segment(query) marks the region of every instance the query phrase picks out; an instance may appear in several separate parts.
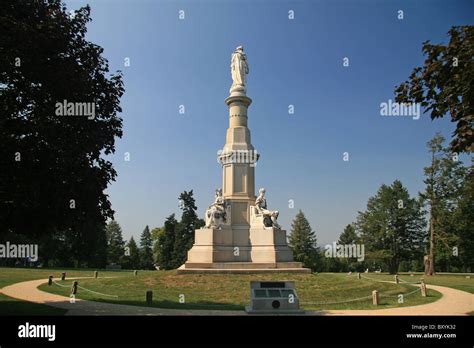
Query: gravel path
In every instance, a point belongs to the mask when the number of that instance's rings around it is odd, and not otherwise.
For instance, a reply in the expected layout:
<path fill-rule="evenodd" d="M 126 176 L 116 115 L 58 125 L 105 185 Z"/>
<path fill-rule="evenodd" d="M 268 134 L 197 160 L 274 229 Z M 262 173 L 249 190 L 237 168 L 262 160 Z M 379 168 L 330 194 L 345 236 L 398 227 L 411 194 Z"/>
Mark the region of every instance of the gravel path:
<path fill-rule="evenodd" d="M 11 297 L 22 300 L 51 306 L 68 310 L 67 315 L 172 315 L 176 316 L 187 315 L 248 315 L 243 311 L 203 310 L 190 310 L 168 309 L 115 304 L 98 302 L 76 299 L 75 303 L 70 303 L 70 298 L 45 292 L 37 288 L 48 281 L 44 279 L 40 279 L 17 283 L 0 289 L 0 292 Z M 474 295 L 463 291 L 441 286 L 430 285 L 426 287 L 441 292 L 442 298 L 432 303 L 409 307 L 381 309 L 379 310 L 328 310 L 323 312 L 311 311 L 306 312 L 309 315 L 465 315 L 470 312 L 474 312 Z"/>

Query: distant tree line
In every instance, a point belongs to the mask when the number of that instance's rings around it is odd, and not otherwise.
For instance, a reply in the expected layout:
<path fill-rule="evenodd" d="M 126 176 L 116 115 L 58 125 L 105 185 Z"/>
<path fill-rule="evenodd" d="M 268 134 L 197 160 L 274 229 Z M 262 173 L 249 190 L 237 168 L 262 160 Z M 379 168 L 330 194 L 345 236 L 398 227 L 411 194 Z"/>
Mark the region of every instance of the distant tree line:
<path fill-rule="evenodd" d="M 464 166 L 456 153 L 452 153 L 450 148 L 443 146 L 444 138 L 438 133 L 428 144 L 430 165 L 424 168 L 425 188 L 417 197 L 410 197 L 408 191 L 399 180 L 395 180 L 390 186 L 383 184 L 374 196 L 369 199 L 365 211 L 359 212 L 355 222 L 346 226 L 337 243 L 339 245 L 364 244 L 365 258 L 360 262 L 354 258 L 340 257 L 326 257 L 324 250 L 316 246 L 316 235 L 301 210 L 293 222 L 289 240 L 296 260 L 315 271 L 339 272 L 358 271 L 381 271 L 393 273 L 404 271 L 423 271 L 431 276 L 437 272 L 471 272 L 474 268 L 474 165 Z"/>

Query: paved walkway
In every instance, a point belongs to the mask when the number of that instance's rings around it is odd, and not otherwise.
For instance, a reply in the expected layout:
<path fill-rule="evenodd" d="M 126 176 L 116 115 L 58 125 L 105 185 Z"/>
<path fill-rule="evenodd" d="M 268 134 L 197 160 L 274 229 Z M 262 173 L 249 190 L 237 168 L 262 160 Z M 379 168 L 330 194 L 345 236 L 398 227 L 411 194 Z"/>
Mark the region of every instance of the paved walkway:
<path fill-rule="evenodd" d="M 51 306 L 68 310 L 67 315 L 171 315 L 175 316 L 190 315 L 248 315 L 243 311 L 203 310 L 190 310 L 168 309 L 115 304 L 98 302 L 76 299 L 75 303 L 70 303 L 70 298 L 45 292 L 37 288 L 48 281 L 44 279 L 16 283 L 0 289 L 0 292 L 8 296 L 22 300 Z M 474 295 L 463 291 L 441 286 L 430 285 L 426 287 L 435 290 L 441 293 L 442 297 L 438 300 L 432 303 L 409 307 L 394 308 L 375 310 L 330 310 L 322 312 L 312 311 L 307 312 L 308 315 L 465 315 L 470 312 L 474 312 Z M 69 281 L 74 278 L 68 278 Z"/>
<path fill-rule="evenodd" d="M 330 310 L 324 313 L 331 315 L 373 315 L 377 316 L 384 315 L 412 315 L 416 316 L 423 315 L 465 315 L 470 312 L 474 312 L 474 294 L 459 290 L 442 286 L 427 285 L 427 288 L 435 290 L 441 293 L 442 297 L 437 301 L 430 303 L 421 305 L 406 307 L 381 309 L 379 310 Z"/>

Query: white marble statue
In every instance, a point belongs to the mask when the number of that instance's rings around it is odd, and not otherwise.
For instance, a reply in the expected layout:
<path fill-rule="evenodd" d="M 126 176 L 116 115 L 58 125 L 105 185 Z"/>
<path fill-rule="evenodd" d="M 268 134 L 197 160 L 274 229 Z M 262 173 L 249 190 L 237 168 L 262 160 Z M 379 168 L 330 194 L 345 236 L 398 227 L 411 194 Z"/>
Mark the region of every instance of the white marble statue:
<path fill-rule="evenodd" d="M 264 223 L 265 227 L 270 227 L 272 226 L 276 228 L 281 229 L 280 225 L 277 223 L 277 219 L 279 215 L 279 211 L 272 211 L 267 209 L 267 203 L 265 197 L 265 192 L 266 192 L 264 188 L 259 189 L 259 194 L 255 202 L 255 207 L 257 211 L 258 214 L 262 214 L 264 219 Z"/>
<path fill-rule="evenodd" d="M 221 189 L 216 189 L 215 194 L 215 199 L 214 203 L 210 205 L 206 211 L 205 218 L 206 225 L 204 226 L 207 228 L 218 228 L 222 225 L 227 223 L 227 217 L 228 205 L 227 201 L 223 197 Z"/>
<path fill-rule="evenodd" d="M 249 72 L 249 67 L 247 62 L 247 58 L 245 54 L 242 46 L 238 46 L 232 55 L 231 60 L 231 74 L 233 82 L 230 91 L 232 94 L 232 91 L 241 91 L 246 92 L 246 76 Z"/>

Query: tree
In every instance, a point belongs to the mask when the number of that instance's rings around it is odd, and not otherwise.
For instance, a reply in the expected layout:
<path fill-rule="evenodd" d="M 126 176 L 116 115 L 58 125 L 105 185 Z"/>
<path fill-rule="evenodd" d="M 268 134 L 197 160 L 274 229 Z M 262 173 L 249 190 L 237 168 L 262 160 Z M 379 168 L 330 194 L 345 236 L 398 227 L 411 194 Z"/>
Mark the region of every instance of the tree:
<path fill-rule="evenodd" d="M 140 262 L 141 268 L 146 269 L 153 269 L 153 260 L 152 241 L 151 234 L 148 225 L 147 225 L 142 233 L 140 241 Z"/>
<path fill-rule="evenodd" d="M 388 271 L 392 274 L 397 273 L 400 261 L 411 259 L 415 257 L 421 257 L 424 239 L 424 231 L 425 221 L 421 207 L 421 203 L 415 199 L 410 197 L 409 193 L 399 180 L 395 180 L 392 186 L 382 185 L 374 197 L 369 198 L 365 212 L 359 212 L 356 225 L 368 258 L 382 261 L 387 265 Z"/>
<path fill-rule="evenodd" d="M 103 48 L 86 40 L 87 24 L 91 19 L 89 6 L 78 9 L 72 17 L 60 0 L 17 1 L 5 0 L 1 4 L 0 19 L 0 144 L 0 239 L 7 235 L 24 235 L 32 242 L 46 240 L 45 234 L 71 251 L 74 265 L 92 264 L 97 256 L 95 251 L 91 252 L 91 242 L 101 238 L 107 219 L 113 217 L 113 211 L 107 195 L 103 192 L 116 176 L 112 163 L 103 157 L 115 152 L 115 137 L 122 137 L 122 119 L 117 115 L 122 111 L 118 103 L 124 91 L 121 74 L 110 75 L 107 60 L 102 56 Z M 85 103 L 96 111 L 94 117 L 73 117 L 59 116 L 58 105 L 65 101 L 75 103 Z"/>
<path fill-rule="evenodd" d="M 106 230 L 107 238 L 108 244 L 107 242 L 108 258 L 107 256 L 108 263 L 120 264 L 123 262 L 124 252 L 124 243 L 122 235 L 122 231 L 120 225 L 114 219 L 107 225 Z"/>
<path fill-rule="evenodd" d="M 420 103 L 425 109 L 424 113 L 431 111 L 431 119 L 441 118 L 450 113 L 452 122 L 456 122 L 456 126 L 451 143 L 452 151 L 457 152 L 469 152 L 474 150 L 474 83 L 474 59 L 474 25 L 454 26 L 449 30 L 450 40 L 448 45 L 434 45 L 427 41 L 423 43 L 423 53 L 426 57 L 423 67 L 418 67 L 414 69 L 408 80 L 396 88 L 396 101 L 402 103 Z"/>
<path fill-rule="evenodd" d="M 131 269 L 139 269 L 141 265 L 140 258 L 140 252 L 138 247 L 133 237 L 134 236 L 132 236 L 126 246 L 125 251 L 125 255 L 126 263 L 125 261 L 126 268 Z"/>
<path fill-rule="evenodd" d="M 458 237 L 457 244 L 459 251 L 460 271 L 465 272 L 472 272 L 474 269 L 474 193 L 474 167 L 472 164 L 465 178 L 463 187 L 462 187 L 457 206 L 452 213 L 452 219 L 455 223 L 455 232 Z"/>
<path fill-rule="evenodd" d="M 159 236 L 158 240 L 160 260 L 160 266 L 164 269 L 171 269 L 175 268 L 175 264 L 173 258 L 173 254 L 175 242 L 175 233 L 176 227 L 178 223 L 175 217 L 175 214 L 170 214 L 172 215 L 168 216 L 164 224 L 164 233 Z"/>
<path fill-rule="evenodd" d="M 354 244 L 358 241 L 358 237 L 355 230 L 354 226 L 352 224 L 348 224 L 344 229 L 339 238 L 338 244 L 343 245 L 350 245 Z M 340 259 L 341 271 L 355 271 L 362 268 L 360 262 L 358 262 L 356 257 L 351 258 L 347 258 L 341 261 Z"/>
<path fill-rule="evenodd" d="M 164 227 L 162 227 L 152 228 L 151 233 L 152 240 L 153 246 L 153 260 L 155 264 L 159 265 L 161 264 L 160 245 L 159 241 L 162 236 L 164 235 L 165 231 Z"/>
<path fill-rule="evenodd" d="M 338 244 L 343 244 L 347 245 L 356 243 L 356 242 L 358 238 L 354 227 L 352 224 L 348 224 L 344 229 L 339 238 Z"/>
<path fill-rule="evenodd" d="M 291 232 L 289 239 L 289 245 L 293 253 L 295 261 L 302 262 L 304 266 L 315 270 L 318 266 L 317 264 L 319 252 L 317 246 L 316 247 L 317 240 L 316 236 L 304 214 L 300 209 L 292 223 Z"/>
<path fill-rule="evenodd" d="M 180 207 L 182 211 L 181 222 L 176 226 L 175 233 L 175 243 L 173 253 L 173 261 L 176 268 L 183 264 L 187 258 L 187 253 L 191 248 L 194 242 L 194 234 L 195 230 L 203 226 L 205 222 L 198 218 L 196 211 L 197 209 L 193 195 L 193 190 L 189 191 L 190 192 L 185 191 L 179 195 Z"/>
<path fill-rule="evenodd" d="M 437 252 L 444 255 L 445 259 L 451 253 L 450 246 L 456 243 L 457 238 L 454 226 L 459 222 L 453 219 L 453 212 L 457 206 L 457 202 L 461 194 L 466 174 L 466 170 L 458 159 L 457 155 L 454 155 L 446 148 L 442 146 L 445 140 L 441 134 L 437 133 L 427 144 L 430 154 L 430 166 L 424 168 L 426 189 L 419 195 L 428 206 L 429 212 L 429 252 L 425 269 L 425 274 L 430 275 L 435 275 L 435 270 L 436 256 Z"/>

